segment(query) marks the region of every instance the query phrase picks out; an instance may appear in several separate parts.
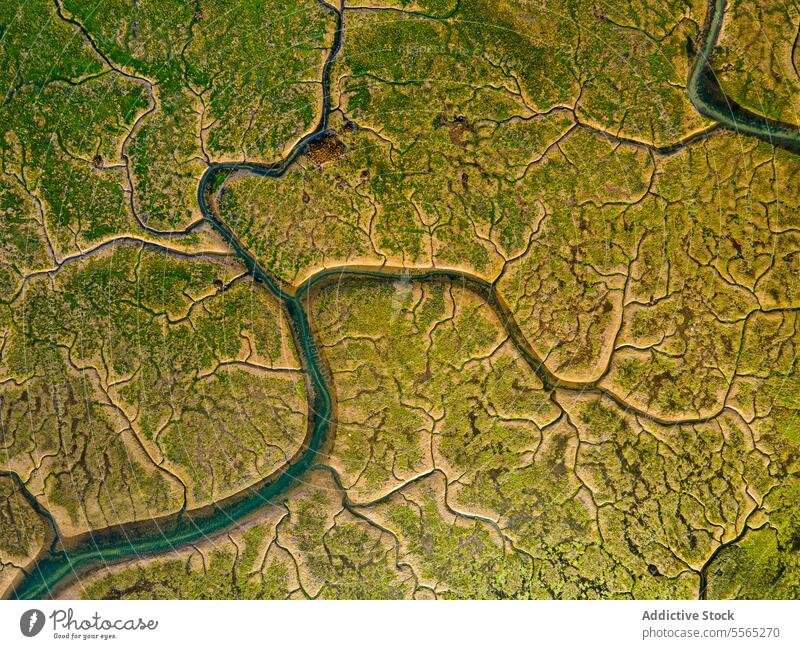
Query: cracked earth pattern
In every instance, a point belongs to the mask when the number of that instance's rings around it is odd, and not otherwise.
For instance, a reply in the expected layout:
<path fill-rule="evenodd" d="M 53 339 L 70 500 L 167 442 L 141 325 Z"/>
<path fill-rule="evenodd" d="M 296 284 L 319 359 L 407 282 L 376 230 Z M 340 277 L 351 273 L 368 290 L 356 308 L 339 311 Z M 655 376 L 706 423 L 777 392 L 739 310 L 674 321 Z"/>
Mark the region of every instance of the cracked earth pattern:
<path fill-rule="evenodd" d="M 197 542 L 91 569 L 61 584 L 55 596 L 100 598 L 800 598 L 800 168 L 798 154 L 705 117 L 692 104 L 687 84 L 713 4 L 697 0 L 526 1 L 418 0 L 212 2 L 31 0 L 0 5 L 0 153 L 0 591 L 10 597 L 49 548 L 111 527 L 173 516 L 237 497 L 285 470 L 304 450 L 316 416 L 308 365 L 286 307 L 207 220 L 198 204 L 198 183 L 213 163 L 237 163 L 206 187 L 209 209 L 280 290 L 302 299 L 334 405 L 327 440 L 311 469 L 275 502 Z M 730 0 L 709 65 L 720 87 L 739 107 L 783 124 L 800 124 L 800 4 Z M 290 163 L 278 179 L 247 171 L 282 159 Z M 320 123 L 320 138 L 296 147 Z"/>

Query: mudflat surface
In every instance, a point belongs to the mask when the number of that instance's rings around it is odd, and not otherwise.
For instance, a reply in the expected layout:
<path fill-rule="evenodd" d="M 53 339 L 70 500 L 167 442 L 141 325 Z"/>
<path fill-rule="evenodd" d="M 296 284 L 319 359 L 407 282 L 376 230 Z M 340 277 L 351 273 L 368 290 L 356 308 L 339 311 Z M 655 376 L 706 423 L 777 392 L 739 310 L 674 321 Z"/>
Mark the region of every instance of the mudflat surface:
<path fill-rule="evenodd" d="M 525 3 L 441 0 L 333 5 L 322 2 L 208 4 L 108 2 L 91 9 L 77 2 L 36 0 L 0 10 L 3 82 L 0 256 L 0 585 L 9 597 L 605 598 L 798 597 L 798 312 L 800 289 L 796 11 L 768 3 Z M 758 26 L 758 48 L 747 40 Z"/>

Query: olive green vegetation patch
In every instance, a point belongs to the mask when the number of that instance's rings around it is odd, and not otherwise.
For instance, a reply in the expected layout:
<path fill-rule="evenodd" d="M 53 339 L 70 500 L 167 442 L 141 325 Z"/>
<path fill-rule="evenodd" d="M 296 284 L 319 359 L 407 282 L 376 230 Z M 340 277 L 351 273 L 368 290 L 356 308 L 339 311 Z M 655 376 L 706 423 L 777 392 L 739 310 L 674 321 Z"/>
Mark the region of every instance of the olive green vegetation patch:
<path fill-rule="evenodd" d="M 797 72 L 800 59 L 796 37 L 800 10 L 795 4 L 778 2 L 754 2 L 750 0 L 738 0 L 729 2 L 723 19 L 722 30 L 710 62 L 716 77 L 725 93 L 738 104 L 758 114 L 773 119 L 793 123 L 800 121 L 800 78 Z"/>
<path fill-rule="evenodd" d="M 4 563 L 17 561 L 23 565 L 38 552 L 44 540 L 44 534 L 45 530 L 43 521 L 25 496 L 17 482 L 9 476 L 1 476 L 0 481 L 0 534 L 0 557 Z"/>
<path fill-rule="evenodd" d="M 706 595 L 709 599 L 796 599 L 798 594 L 798 576 L 800 568 L 800 553 L 795 539 L 795 547 L 783 549 L 779 547 L 779 535 L 771 526 L 753 531 L 751 529 L 740 542 L 725 548 L 715 558 L 708 570 L 708 579 Z"/>
<path fill-rule="evenodd" d="M 190 259 L 123 246 L 67 266 L 50 281 L 45 277 L 30 282 L 19 300 L 3 310 L 7 335 L 3 358 L 3 386 L 6 429 L 6 461 L 46 494 L 46 500 L 68 512 L 69 529 L 79 530 L 176 511 L 185 487 L 189 503 L 199 504 L 226 495 L 270 474 L 293 456 L 305 436 L 307 406 L 303 379 L 294 353 L 291 335 L 280 307 L 235 266 L 205 258 Z"/>

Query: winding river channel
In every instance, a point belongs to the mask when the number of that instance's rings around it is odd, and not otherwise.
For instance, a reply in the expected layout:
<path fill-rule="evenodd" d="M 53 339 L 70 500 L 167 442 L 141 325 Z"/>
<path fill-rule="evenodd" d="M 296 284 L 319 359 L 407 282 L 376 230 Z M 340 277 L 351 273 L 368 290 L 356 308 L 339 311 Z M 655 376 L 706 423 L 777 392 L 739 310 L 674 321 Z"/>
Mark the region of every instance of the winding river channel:
<path fill-rule="evenodd" d="M 703 115 L 718 122 L 723 126 L 740 134 L 755 137 L 800 155 L 800 128 L 796 125 L 775 121 L 753 112 L 741 106 L 725 95 L 710 64 L 713 51 L 719 37 L 727 4 L 726 0 L 710 0 L 701 45 L 688 81 L 688 95 L 695 109 Z"/>
<path fill-rule="evenodd" d="M 298 142 L 284 160 L 272 165 L 252 163 L 217 163 L 210 165 L 199 182 L 197 198 L 201 213 L 213 228 L 227 240 L 254 277 L 282 301 L 293 327 L 295 340 L 308 378 L 310 422 L 306 439 L 298 452 L 283 468 L 270 478 L 221 503 L 195 511 L 186 511 L 158 520 L 134 522 L 84 535 L 62 547 L 53 518 L 48 518 L 51 531 L 46 549 L 14 589 L 13 598 L 36 599 L 51 596 L 85 572 L 99 566 L 139 556 L 165 552 L 216 533 L 269 505 L 276 504 L 310 469 L 323 468 L 317 457 L 324 455 L 332 424 L 334 405 L 327 377 L 309 321 L 304 300 L 313 288 L 346 276 L 357 278 L 396 279 L 402 270 L 404 277 L 414 280 L 448 279 L 461 282 L 485 297 L 505 322 L 509 335 L 518 349 L 541 378 L 546 388 L 569 387 L 551 375 L 530 348 L 491 284 L 456 271 L 348 268 L 320 271 L 290 293 L 279 286 L 244 248 L 227 225 L 216 216 L 208 200 L 223 179 L 233 172 L 245 172 L 279 180 L 312 142 L 327 135 L 330 107 L 330 71 L 342 44 L 343 12 L 327 6 L 337 14 L 334 40 L 322 72 L 322 112 L 316 128 Z M 716 81 L 708 63 L 721 28 L 725 5 L 724 0 L 712 0 L 708 11 L 702 44 L 690 76 L 688 90 L 692 103 L 700 113 L 739 133 L 756 137 L 800 154 L 800 131 L 792 125 L 776 123 L 750 112 L 727 99 Z"/>

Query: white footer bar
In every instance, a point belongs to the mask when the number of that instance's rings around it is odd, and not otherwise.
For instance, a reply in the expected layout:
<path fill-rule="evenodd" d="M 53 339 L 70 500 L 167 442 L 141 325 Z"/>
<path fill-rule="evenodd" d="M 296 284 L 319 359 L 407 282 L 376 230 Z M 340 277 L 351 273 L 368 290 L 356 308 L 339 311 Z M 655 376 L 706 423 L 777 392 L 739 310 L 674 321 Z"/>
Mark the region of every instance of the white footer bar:
<path fill-rule="evenodd" d="M 756 602 L 573 602 L 536 601 L 532 602 L 397 602 L 393 601 L 307 602 L 200 601 L 146 602 L 30 602 L 0 601 L 0 647 L 94 646 L 147 648 L 176 647 L 235 649 L 262 647 L 339 649 L 432 647 L 441 648 L 500 647 L 504 649 L 567 647 L 709 647 L 800 647 L 800 603 L 794 601 Z"/>

